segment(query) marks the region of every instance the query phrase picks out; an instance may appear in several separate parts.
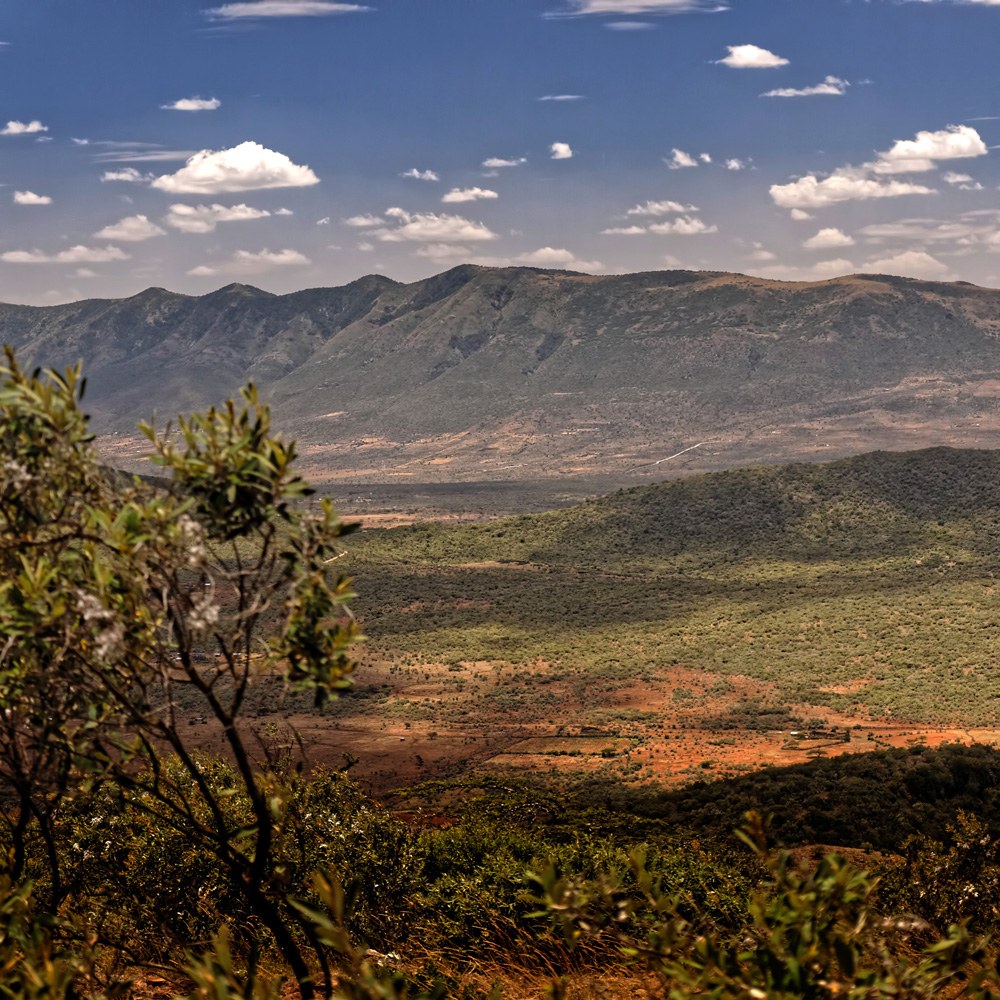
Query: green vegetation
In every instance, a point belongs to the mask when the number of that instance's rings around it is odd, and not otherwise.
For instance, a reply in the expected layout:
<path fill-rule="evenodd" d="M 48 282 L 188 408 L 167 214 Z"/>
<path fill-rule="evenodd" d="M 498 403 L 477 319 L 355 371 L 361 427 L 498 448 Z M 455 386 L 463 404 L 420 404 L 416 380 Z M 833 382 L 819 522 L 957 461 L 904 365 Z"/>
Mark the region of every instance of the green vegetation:
<path fill-rule="evenodd" d="M 270 413 L 249 387 L 242 402 L 181 421 L 176 439 L 146 430 L 171 482 L 122 481 L 100 470 L 78 402 L 79 369 L 44 376 L 21 371 L 10 354 L 0 382 L 0 819 L 0 996 L 33 1000 L 124 998 L 137 969 L 167 973 L 192 1000 L 277 1000 L 290 980 L 302 1000 L 480 1000 L 501 971 L 510 979 L 549 971 L 551 998 L 567 996 L 566 974 L 613 970 L 625 993 L 650 980 L 676 998 L 995 997 L 1000 986 L 988 933 L 1000 925 L 1000 751 L 978 745 L 848 756 L 665 793 L 638 783 L 643 742 L 635 737 L 589 736 L 597 766 L 623 765 L 636 782 L 588 782 L 576 788 L 484 776 L 408 789 L 398 815 L 365 796 L 343 770 L 304 768 L 279 725 L 246 726 L 247 711 L 264 712 L 277 688 L 320 709 L 349 686 L 359 625 L 349 612 L 350 581 L 331 571 L 348 529 L 327 505 L 304 505 L 309 489 L 293 470 L 294 449 L 270 433 Z M 524 569 L 552 588 L 552 574 L 573 572 L 579 586 L 663 582 L 682 573 L 660 549 L 671 528 L 652 540 L 623 527 L 613 499 L 570 511 L 559 540 L 550 533 L 556 516 L 517 522 L 516 546 L 551 546 L 547 567 Z M 742 848 L 729 833 L 747 806 L 775 808 L 774 834 L 790 843 L 828 835 L 903 850 L 903 858 L 882 858 L 882 884 L 833 855 L 800 873 L 787 853 L 769 854 L 758 822 Z M 478 697 L 496 712 L 554 711 L 560 700 L 527 663 Z M 392 581 L 394 568 L 424 570 L 443 554 L 407 551 L 418 530 L 363 539 L 352 555 Z M 717 586 L 734 535 L 717 516 L 717 530 L 693 548 L 690 579 Z M 502 553 L 509 522 L 435 538 L 481 560 Z M 795 718 L 785 709 L 746 698 L 730 711 L 748 729 Z M 218 727 L 225 757 L 194 750 L 187 723 L 207 717 Z M 523 647 L 558 602 L 579 599 L 579 591 L 530 608 L 517 602 Z M 652 671 L 639 650 L 609 660 L 605 677 L 618 683 Z M 652 604 L 602 618 L 596 601 L 589 628 L 637 629 Z M 776 525 L 794 535 L 795 510 L 746 543 L 765 562 Z M 594 716 L 650 725 L 647 710 L 602 703 Z M 458 589 L 447 594 L 456 611 L 487 612 L 493 606 Z M 463 698 L 467 660 L 453 653 L 445 673 Z M 698 711 L 702 690 L 693 683 L 675 688 L 677 702 Z M 908 543 L 924 546 L 928 519 L 917 510 Z M 360 691 L 348 698 L 390 711 L 388 700 Z M 393 670 L 420 671 L 426 662 L 413 653 Z M 955 536 L 965 508 L 938 523 Z M 417 590 L 407 614 L 427 607 L 426 592 Z M 709 690 L 730 694 L 724 669 Z M 585 555 L 571 568 L 573 531 Z M 580 737 L 559 748 L 582 757 Z M 446 574 L 426 587 L 456 587 Z M 547 654 L 553 670 L 574 671 Z"/>
<path fill-rule="evenodd" d="M 363 597 L 357 605 L 372 647 L 440 660 L 491 660 L 531 666 L 532 682 L 561 681 L 566 685 L 668 679 L 678 667 L 694 667 L 720 682 L 743 675 L 763 684 L 769 710 L 788 716 L 789 706 L 814 705 L 866 719 L 894 719 L 974 726 L 1000 723 L 1000 670 L 996 642 L 1000 621 L 994 594 L 1000 551 L 1000 452 L 938 449 L 903 454 L 877 453 L 827 464 L 751 468 L 627 490 L 565 510 L 460 527 L 428 524 L 365 532 L 351 541 L 349 563 Z M 525 718 L 546 717 L 533 696 L 524 708 Z"/>

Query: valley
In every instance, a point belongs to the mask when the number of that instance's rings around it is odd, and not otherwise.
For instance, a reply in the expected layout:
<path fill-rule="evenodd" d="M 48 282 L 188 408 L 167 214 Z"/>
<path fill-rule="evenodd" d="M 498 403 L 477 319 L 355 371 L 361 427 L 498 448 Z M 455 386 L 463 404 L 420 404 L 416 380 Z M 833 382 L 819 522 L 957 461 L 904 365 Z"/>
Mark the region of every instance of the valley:
<path fill-rule="evenodd" d="M 307 760 L 340 766 L 345 753 L 358 758 L 352 773 L 377 795 L 419 781 L 487 773 L 543 776 L 561 783 L 611 777 L 628 783 L 681 784 L 844 753 L 951 742 L 1000 743 L 1000 622 L 996 594 L 1000 557 L 1000 451 L 936 448 L 912 453 L 873 453 L 835 462 L 740 469 L 625 489 L 558 510 L 496 519 L 369 528 L 347 539 L 337 569 L 354 577 L 354 609 L 367 637 L 352 689 L 317 714 L 298 696 L 281 697 L 264 683 L 249 703 L 256 727 L 301 735 Z M 453 486 L 424 494 L 440 504 L 457 502 Z M 392 491 L 401 519 L 415 498 Z"/>

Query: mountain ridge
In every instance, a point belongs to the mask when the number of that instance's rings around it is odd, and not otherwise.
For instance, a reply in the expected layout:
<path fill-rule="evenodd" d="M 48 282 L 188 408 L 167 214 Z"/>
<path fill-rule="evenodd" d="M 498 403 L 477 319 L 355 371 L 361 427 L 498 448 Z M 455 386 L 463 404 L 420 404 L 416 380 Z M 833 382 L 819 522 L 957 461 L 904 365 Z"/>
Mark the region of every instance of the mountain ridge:
<path fill-rule="evenodd" d="M 494 268 L 465 264 L 411 284 L 370 273 L 345 285 L 276 295 L 237 281 L 200 297 L 150 287 L 128 298 L 39 307 L 0 305 L 0 336 L 35 363 L 58 367 L 84 357 L 90 409 L 109 460 L 127 464 L 137 453 L 132 428 L 153 410 L 163 418 L 219 402 L 252 378 L 273 406 L 278 426 L 299 440 L 307 473 L 318 479 L 489 479 L 499 473 L 539 477 L 596 474 L 634 477 L 889 449 L 992 443 L 1000 432 L 1000 291 L 973 285 L 865 274 L 808 282 L 783 282 L 728 272 L 671 270 L 600 276 L 528 267 Z"/>

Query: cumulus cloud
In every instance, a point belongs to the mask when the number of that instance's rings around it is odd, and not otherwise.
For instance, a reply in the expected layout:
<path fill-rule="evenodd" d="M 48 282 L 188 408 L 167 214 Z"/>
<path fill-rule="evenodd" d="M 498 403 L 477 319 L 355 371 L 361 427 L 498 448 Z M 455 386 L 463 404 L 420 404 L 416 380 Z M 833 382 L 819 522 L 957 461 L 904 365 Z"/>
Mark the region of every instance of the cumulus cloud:
<path fill-rule="evenodd" d="M 649 232 L 660 235 L 674 234 L 687 236 L 716 233 L 719 228 L 715 225 L 708 225 L 701 219 L 687 216 L 683 216 L 675 220 L 652 224 L 647 227 Z"/>
<path fill-rule="evenodd" d="M 473 262 L 487 266 L 503 267 L 508 266 L 528 266 L 586 271 L 602 271 L 604 266 L 601 262 L 580 260 L 571 251 L 561 248 L 544 247 L 537 250 L 523 253 L 512 257 L 486 257 L 474 258 Z"/>
<path fill-rule="evenodd" d="M 310 186 L 319 183 L 319 179 L 309 167 L 296 165 L 286 155 L 266 148 L 256 142 L 247 141 L 232 148 L 219 151 L 203 150 L 190 157 L 185 165 L 175 173 L 158 177 L 152 183 L 153 187 L 173 194 L 212 194 L 276 188 Z"/>
<path fill-rule="evenodd" d="M 351 3 L 329 2 L 329 0 L 249 0 L 249 2 L 241 2 L 229 3 L 203 12 L 212 19 L 226 21 L 251 18 L 295 17 L 310 17 L 327 16 L 370 11 L 372 8 Z"/>
<path fill-rule="evenodd" d="M 635 206 L 627 211 L 628 216 L 661 216 L 675 213 L 694 212 L 698 211 L 697 207 L 692 205 L 686 206 L 678 202 L 670 200 L 650 201 Z"/>
<path fill-rule="evenodd" d="M 761 97 L 779 97 L 783 98 L 813 96 L 843 96 L 850 85 L 848 81 L 829 75 L 821 83 L 800 89 L 792 88 L 779 88 L 763 93 Z"/>
<path fill-rule="evenodd" d="M 44 125 L 38 120 L 33 120 L 28 123 L 13 120 L 7 122 L 6 126 L 0 131 L 0 135 L 7 135 L 7 136 L 39 133 L 48 131 L 48 127 Z"/>
<path fill-rule="evenodd" d="M 217 276 L 221 275 L 240 276 L 256 275 L 273 270 L 294 267 L 308 266 L 311 262 L 304 254 L 292 249 L 286 249 L 276 252 L 265 250 L 255 253 L 243 250 L 238 251 L 228 260 L 212 265 L 201 265 L 186 272 L 193 276 Z"/>
<path fill-rule="evenodd" d="M 739 171 L 746 168 L 746 162 L 738 158 L 730 158 L 725 161 L 725 168 L 730 171 Z"/>
<path fill-rule="evenodd" d="M 293 211 L 283 207 L 276 210 L 274 213 L 275 216 L 290 216 L 294 214 Z"/>
<path fill-rule="evenodd" d="M 272 214 L 265 210 L 257 209 L 243 204 L 227 207 L 218 204 L 193 206 L 182 204 L 170 205 L 170 211 L 163 221 L 171 227 L 186 233 L 197 234 L 213 233 L 220 222 L 247 221 L 268 217 Z"/>
<path fill-rule="evenodd" d="M 942 174 L 942 180 L 950 185 L 955 186 L 960 190 L 969 191 L 978 191 L 983 190 L 983 185 L 973 179 L 970 175 L 950 171 Z"/>
<path fill-rule="evenodd" d="M 457 203 L 466 202 L 484 199 L 496 199 L 499 197 L 497 192 L 487 189 L 476 187 L 462 189 L 454 188 L 442 197 L 442 202 L 447 203 Z"/>
<path fill-rule="evenodd" d="M 431 170 L 427 170 L 421 171 L 416 168 L 412 168 L 400 174 L 401 177 L 414 179 L 431 182 L 436 182 L 440 180 L 439 174 Z"/>
<path fill-rule="evenodd" d="M 108 246 L 101 248 L 89 248 L 80 244 L 54 254 L 47 254 L 39 250 L 25 251 L 10 251 L 0 254 L 0 260 L 8 263 L 31 264 L 66 263 L 105 263 L 130 259 L 130 255 L 115 246 Z"/>
<path fill-rule="evenodd" d="M 13 200 L 16 204 L 27 206 L 40 206 L 53 204 L 50 196 L 39 195 L 29 191 L 15 191 L 13 195 Z"/>
<path fill-rule="evenodd" d="M 770 265 L 756 269 L 755 273 L 763 276 L 786 280 L 808 281 L 813 280 L 824 280 L 854 272 L 855 268 L 851 261 L 843 258 L 836 258 L 831 260 L 821 261 L 807 267 L 803 267 L 796 265 Z"/>
<path fill-rule="evenodd" d="M 777 255 L 774 253 L 765 249 L 757 243 L 754 250 L 749 254 L 747 259 L 756 262 L 768 262 L 777 259 Z"/>
<path fill-rule="evenodd" d="M 813 173 L 784 185 L 771 185 L 771 199 L 782 208 L 818 208 L 843 201 L 937 193 L 927 186 L 884 178 L 889 175 L 927 171 L 936 168 L 937 161 L 976 157 L 987 154 L 988 149 L 976 130 L 966 124 L 933 131 L 920 131 L 913 140 L 897 140 L 889 150 L 877 154 L 877 159 L 858 166 L 839 167 L 823 180 Z"/>
<path fill-rule="evenodd" d="M 820 208 L 846 201 L 894 197 L 915 194 L 927 195 L 935 193 L 933 189 L 921 185 L 895 180 L 880 180 L 865 176 L 863 169 L 841 168 L 823 180 L 811 174 L 787 184 L 773 184 L 769 190 L 774 203 L 781 207 L 793 209 Z"/>
<path fill-rule="evenodd" d="M 512 159 L 507 159 L 492 157 L 483 161 L 481 165 L 485 168 L 490 169 L 496 169 L 514 167 L 521 165 L 527 162 L 527 158 L 524 157 Z"/>
<path fill-rule="evenodd" d="M 919 278 L 939 279 L 947 277 L 949 273 L 947 266 L 923 250 L 906 250 L 894 256 L 870 261 L 865 264 L 865 269 L 870 272 L 891 274 Z"/>
<path fill-rule="evenodd" d="M 664 161 L 670 169 L 692 168 L 697 166 L 697 160 L 689 154 L 677 148 L 673 148 L 671 152 L 672 154 L 670 159 Z"/>
<path fill-rule="evenodd" d="M 934 169 L 937 161 L 976 157 L 988 154 L 988 148 L 976 130 L 969 125 L 958 125 L 935 131 L 920 131 L 913 140 L 897 140 L 888 151 L 879 153 L 876 162 L 867 165 L 874 173 L 883 174 L 922 172 Z"/>
<path fill-rule="evenodd" d="M 133 242 L 143 241 L 158 236 L 166 235 L 165 231 L 150 220 L 144 215 L 136 215 L 121 219 L 120 221 L 104 228 L 93 235 L 97 238 L 128 241 Z"/>
<path fill-rule="evenodd" d="M 380 240 L 386 242 L 404 242 L 451 243 L 492 240 L 497 236 L 484 225 L 456 215 L 425 213 L 410 213 L 397 207 L 387 209 L 385 215 L 398 222 L 397 227 L 375 230 L 373 234 Z"/>
<path fill-rule="evenodd" d="M 822 228 L 816 234 L 803 242 L 802 246 L 807 249 L 818 250 L 829 249 L 854 245 L 854 239 L 837 228 Z"/>
<path fill-rule="evenodd" d="M 101 182 L 127 182 L 134 183 L 145 182 L 153 179 L 154 174 L 144 174 L 132 167 L 126 167 L 121 170 L 115 171 L 106 171 L 101 178 Z"/>
<path fill-rule="evenodd" d="M 549 101 L 560 102 L 575 101 L 584 99 L 584 95 L 572 94 L 558 94 L 554 95 L 546 95 L 538 98 L 539 101 Z"/>
<path fill-rule="evenodd" d="M 161 105 L 161 109 L 169 110 L 194 111 L 214 110 L 221 106 L 221 102 L 218 98 L 205 99 L 198 97 L 180 99 L 172 103 Z"/>
<path fill-rule="evenodd" d="M 699 160 L 703 163 L 708 164 L 712 163 L 712 157 L 708 153 L 704 153 L 699 154 Z"/>
<path fill-rule="evenodd" d="M 622 227 L 613 227 L 601 231 L 601 235 L 615 235 L 630 236 L 643 235 L 647 233 L 646 227 L 637 225 Z"/>
<path fill-rule="evenodd" d="M 360 214 L 343 220 L 344 224 L 352 227 L 361 228 L 368 228 L 385 224 L 386 220 L 384 218 L 370 214 Z"/>
<path fill-rule="evenodd" d="M 789 65 L 789 60 L 773 53 L 766 49 L 750 44 L 727 46 L 728 55 L 715 62 L 733 68 L 774 68 Z"/>
<path fill-rule="evenodd" d="M 793 208 L 790 213 L 791 219 L 795 221 L 804 221 L 814 219 L 815 215 L 798 208 Z"/>
<path fill-rule="evenodd" d="M 570 146 L 564 142 L 553 142 L 550 147 L 551 159 L 558 160 L 572 158 L 573 152 Z"/>

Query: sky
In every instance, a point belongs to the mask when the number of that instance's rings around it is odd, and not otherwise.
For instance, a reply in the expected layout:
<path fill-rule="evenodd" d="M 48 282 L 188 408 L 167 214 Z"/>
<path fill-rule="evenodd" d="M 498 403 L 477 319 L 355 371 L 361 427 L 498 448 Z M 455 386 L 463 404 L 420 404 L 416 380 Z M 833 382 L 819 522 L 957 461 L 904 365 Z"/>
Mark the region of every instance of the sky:
<path fill-rule="evenodd" d="M 0 301 L 40 304 L 135 294 L 150 285 L 200 295 L 237 280 L 276 292 L 343 284 L 373 271 L 410 282 L 467 262 L 502 266 L 518 264 L 610 273 L 676 268 L 724 270 L 799 281 L 871 271 L 1000 286 L 1000 0 L 267 0 L 0 0 Z"/>

